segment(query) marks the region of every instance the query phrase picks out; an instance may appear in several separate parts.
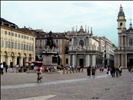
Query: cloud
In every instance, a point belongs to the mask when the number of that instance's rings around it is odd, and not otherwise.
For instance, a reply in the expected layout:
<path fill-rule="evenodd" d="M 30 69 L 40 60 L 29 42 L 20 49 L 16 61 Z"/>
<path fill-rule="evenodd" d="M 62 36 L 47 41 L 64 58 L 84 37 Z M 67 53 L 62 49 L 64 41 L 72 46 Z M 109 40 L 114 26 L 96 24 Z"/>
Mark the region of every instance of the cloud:
<path fill-rule="evenodd" d="M 42 28 L 47 31 L 51 30 L 56 32 L 70 31 L 72 27 L 77 25 L 79 28 L 81 24 L 82 25 L 84 26 L 86 25 L 90 27 L 93 27 L 94 35 L 98 35 L 102 36 L 103 35 L 108 36 L 114 34 L 115 34 L 115 41 L 119 41 L 117 39 L 118 36 L 117 31 L 117 17 L 119 10 L 120 4 L 122 4 L 126 16 L 127 22 L 127 28 L 129 25 L 129 20 L 133 15 L 133 2 L 129 1 L 99 1 L 101 2 L 95 1 L 1 1 L 1 16 L 6 19 L 17 24 L 17 25 L 21 27 L 25 26 L 30 27 L 37 29 L 38 28 Z M 111 38 L 109 37 L 109 39 L 113 39 Z"/>

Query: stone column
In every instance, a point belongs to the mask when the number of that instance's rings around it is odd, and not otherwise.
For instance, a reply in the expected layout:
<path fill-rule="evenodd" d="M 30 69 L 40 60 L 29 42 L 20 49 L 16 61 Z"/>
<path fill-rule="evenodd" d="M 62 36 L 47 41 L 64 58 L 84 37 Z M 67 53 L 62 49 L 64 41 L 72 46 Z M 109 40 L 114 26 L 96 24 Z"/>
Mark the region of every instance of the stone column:
<path fill-rule="evenodd" d="M 23 66 L 23 57 L 20 57 L 20 66 Z"/>
<path fill-rule="evenodd" d="M 121 46 L 123 49 L 123 36 L 121 36 Z"/>
<path fill-rule="evenodd" d="M 96 55 L 93 54 L 92 57 L 92 66 L 95 66 L 96 64 Z"/>
<path fill-rule="evenodd" d="M 13 59 L 13 66 L 16 66 L 17 62 L 17 56 L 14 56 Z"/>
<path fill-rule="evenodd" d="M 125 68 L 127 68 L 127 54 L 125 54 Z"/>
<path fill-rule="evenodd" d="M 117 58 L 117 62 L 118 60 L 117 65 L 116 67 L 119 67 L 120 65 L 120 55 L 118 53 Z"/>
<path fill-rule="evenodd" d="M 27 63 L 29 59 L 27 58 L 29 57 L 26 57 L 26 61 Z M 24 64 L 27 66 L 28 64 L 29 63 Z"/>
<path fill-rule="evenodd" d="M 90 66 L 90 55 L 86 55 L 86 67 Z"/>
<path fill-rule="evenodd" d="M 1 55 L 0 63 L 6 62 L 4 60 L 4 55 Z"/>
<path fill-rule="evenodd" d="M 90 53 L 90 66 L 92 66 L 92 55 Z"/>
<path fill-rule="evenodd" d="M 71 65 L 70 60 L 71 62 L 71 57 L 70 56 L 72 55 L 68 55 L 68 65 L 70 66 Z"/>
<path fill-rule="evenodd" d="M 124 59 L 124 56 L 125 55 L 121 54 L 121 66 L 125 67 L 124 66 L 124 61 L 125 63 Z"/>
<path fill-rule="evenodd" d="M 73 55 L 72 58 L 72 65 L 75 66 L 76 64 L 76 55 Z"/>

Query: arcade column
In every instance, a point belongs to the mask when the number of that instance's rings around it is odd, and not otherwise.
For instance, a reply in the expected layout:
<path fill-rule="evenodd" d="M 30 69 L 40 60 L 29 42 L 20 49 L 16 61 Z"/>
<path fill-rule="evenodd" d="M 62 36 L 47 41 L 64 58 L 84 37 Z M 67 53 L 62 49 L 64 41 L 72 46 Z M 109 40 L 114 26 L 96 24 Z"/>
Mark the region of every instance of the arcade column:
<path fill-rule="evenodd" d="M 86 67 L 90 66 L 90 55 L 86 55 Z"/>
<path fill-rule="evenodd" d="M 13 66 L 16 66 L 17 62 L 17 56 L 14 56 L 13 59 Z"/>
<path fill-rule="evenodd" d="M 76 64 L 76 55 L 73 55 L 72 58 L 72 65 L 75 66 Z"/>
<path fill-rule="evenodd" d="M 20 66 L 23 66 L 23 57 L 20 57 Z"/>
<path fill-rule="evenodd" d="M 93 54 L 92 57 L 92 66 L 96 66 L 96 55 Z"/>

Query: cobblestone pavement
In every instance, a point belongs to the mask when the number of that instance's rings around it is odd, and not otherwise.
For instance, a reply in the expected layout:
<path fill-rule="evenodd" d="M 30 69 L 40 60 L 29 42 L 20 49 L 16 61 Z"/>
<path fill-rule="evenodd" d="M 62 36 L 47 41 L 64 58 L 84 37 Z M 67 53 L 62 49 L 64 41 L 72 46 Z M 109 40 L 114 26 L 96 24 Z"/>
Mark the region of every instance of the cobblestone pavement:
<path fill-rule="evenodd" d="M 91 78 L 86 75 L 86 69 L 84 72 L 78 73 L 66 74 L 62 74 L 62 72 L 58 73 L 43 73 L 43 78 L 42 83 L 36 83 L 36 77 L 37 77 L 36 73 L 3 73 L 5 74 L 1 76 L 1 99 L 4 100 L 133 100 L 133 79 L 132 74 L 127 71 L 128 70 L 123 70 L 122 76 L 121 76 L 117 78 L 113 78 L 110 76 L 106 75 L 106 71 L 103 72 L 105 73 L 99 73 L 99 70 L 98 70 L 95 78 Z"/>

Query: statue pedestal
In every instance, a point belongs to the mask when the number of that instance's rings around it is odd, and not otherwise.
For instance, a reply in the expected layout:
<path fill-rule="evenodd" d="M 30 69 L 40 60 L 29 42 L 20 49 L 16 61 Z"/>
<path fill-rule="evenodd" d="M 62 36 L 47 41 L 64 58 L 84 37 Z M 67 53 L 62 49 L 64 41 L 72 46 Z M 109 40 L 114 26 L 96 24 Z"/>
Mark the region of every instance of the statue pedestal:
<path fill-rule="evenodd" d="M 46 66 L 57 66 L 58 64 L 58 56 L 57 52 L 42 52 L 43 65 Z"/>

